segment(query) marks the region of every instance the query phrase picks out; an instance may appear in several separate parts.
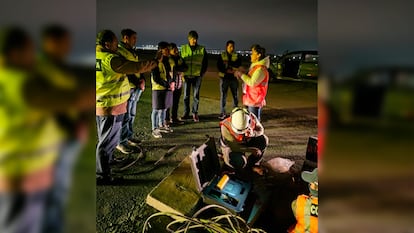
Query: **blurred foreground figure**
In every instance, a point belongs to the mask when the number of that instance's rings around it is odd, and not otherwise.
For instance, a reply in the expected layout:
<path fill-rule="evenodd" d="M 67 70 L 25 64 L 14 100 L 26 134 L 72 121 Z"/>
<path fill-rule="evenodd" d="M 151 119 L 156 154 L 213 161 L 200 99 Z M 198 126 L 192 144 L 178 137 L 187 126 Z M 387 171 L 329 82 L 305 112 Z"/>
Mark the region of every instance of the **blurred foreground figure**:
<path fill-rule="evenodd" d="M 64 212 L 71 184 L 73 166 L 86 142 L 88 135 L 88 111 L 92 115 L 94 106 L 95 88 L 91 85 L 80 85 L 79 78 L 77 78 L 66 62 L 71 49 L 71 36 L 69 30 L 60 25 L 52 24 L 45 27 L 42 32 L 42 37 L 41 52 L 35 71 L 55 87 L 63 91 L 58 96 L 70 98 L 75 95 L 81 97 L 84 101 L 77 105 L 66 103 L 61 110 L 57 111 L 56 118 L 61 129 L 65 134 L 66 138 L 61 147 L 55 166 L 54 179 L 52 187 L 48 196 L 45 219 L 44 232 L 63 232 L 64 226 Z M 54 98 L 60 99 L 56 95 Z M 56 105 L 61 105 L 61 103 L 56 103 Z"/>
<path fill-rule="evenodd" d="M 310 184 L 309 185 L 310 195 L 299 195 L 296 200 L 292 201 L 292 209 L 295 217 L 297 221 L 296 225 L 292 226 L 288 231 L 290 233 L 303 233 L 301 232 L 318 233 L 318 169 L 316 168 L 311 172 L 303 171 L 301 175 L 303 180 Z"/>
<path fill-rule="evenodd" d="M 44 206 L 48 193 L 53 181 L 54 164 L 58 155 L 60 146 L 63 140 L 63 135 L 55 120 L 53 109 L 48 109 L 48 99 L 52 98 L 46 86 L 32 85 L 39 82 L 40 78 L 34 76 L 33 71 L 35 60 L 35 53 L 33 41 L 26 32 L 19 28 L 9 27 L 0 31 L 0 54 L 1 58 L 0 71 L 0 205 L 0 232 L 15 233 L 21 232 L 30 233 L 39 232 L 44 214 Z"/>
<path fill-rule="evenodd" d="M 264 128 L 255 115 L 244 108 L 238 107 L 234 109 L 229 117 L 220 122 L 221 134 L 220 142 L 224 161 L 228 166 L 237 170 L 244 169 L 244 168 L 251 169 L 259 174 L 263 174 L 262 169 L 257 165 L 263 156 L 263 154 L 268 145 L 268 137 L 264 133 Z M 250 155 L 246 158 L 248 152 Z"/>

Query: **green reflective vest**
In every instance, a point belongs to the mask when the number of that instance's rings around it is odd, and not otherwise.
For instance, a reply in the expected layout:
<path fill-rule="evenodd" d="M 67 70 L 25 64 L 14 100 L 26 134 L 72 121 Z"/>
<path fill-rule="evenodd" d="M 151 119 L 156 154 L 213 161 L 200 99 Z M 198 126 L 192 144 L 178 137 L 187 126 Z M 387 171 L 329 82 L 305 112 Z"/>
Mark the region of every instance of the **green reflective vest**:
<path fill-rule="evenodd" d="M 167 72 L 165 67 L 163 63 L 161 62 L 158 63 L 158 64 L 158 68 L 160 73 L 161 80 L 162 79 L 166 81 L 167 81 Z M 161 85 L 154 81 L 154 78 L 152 73 L 151 76 L 152 90 L 166 90 L 167 88 Z"/>
<path fill-rule="evenodd" d="M 124 44 L 120 43 L 118 45 L 118 53 L 120 54 L 128 60 L 131 61 L 137 62 L 139 61 L 138 56 L 137 54 L 132 52 L 127 48 L 126 48 Z M 131 81 L 130 84 L 131 88 L 136 88 L 136 87 Z M 139 79 L 140 78 L 140 74 L 139 73 L 135 73 L 137 74 L 133 74 Z"/>
<path fill-rule="evenodd" d="M 49 167 L 53 165 L 58 155 L 60 145 L 64 137 L 53 115 L 27 105 L 23 93 L 23 88 L 28 78 L 28 74 L 21 71 L 0 68 L 0 167 L 0 177 L 17 177 L 27 175 L 32 173 Z"/>
<path fill-rule="evenodd" d="M 228 63 L 228 59 L 227 52 L 225 51 L 221 53 L 221 57 L 223 61 L 226 65 L 227 68 L 229 66 L 225 63 Z M 237 61 L 238 57 L 236 53 L 232 53 L 231 57 L 231 61 L 233 62 Z M 225 75 L 225 73 L 221 72 L 219 72 L 219 77 L 224 77 Z"/>
<path fill-rule="evenodd" d="M 96 55 L 96 107 L 110 107 L 119 105 L 126 102 L 129 98 L 130 94 L 130 87 L 129 82 L 125 74 L 118 73 L 113 70 L 110 65 L 111 59 L 119 55 L 107 52 L 98 52 L 97 50 Z"/>
<path fill-rule="evenodd" d="M 183 73 L 186 76 L 200 76 L 201 74 L 202 62 L 205 55 L 205 48 L 198 44 L 193 52 L 189 44 L 186 44 L 181 46 L 181 56 L 189 67 L 187 71 Z"/>

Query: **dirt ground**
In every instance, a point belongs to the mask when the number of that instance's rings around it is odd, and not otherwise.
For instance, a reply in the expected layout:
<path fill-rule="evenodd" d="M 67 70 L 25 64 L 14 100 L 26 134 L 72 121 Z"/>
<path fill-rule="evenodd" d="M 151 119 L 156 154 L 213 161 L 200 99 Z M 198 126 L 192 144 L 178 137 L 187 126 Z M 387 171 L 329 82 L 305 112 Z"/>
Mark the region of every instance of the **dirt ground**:
<path fill-rule="evenodd" d="M 97 186 L 96 193 L 96 232 L 140 232 L 145 221 L 156 210 L 146 205 L 145 199 L 149 192 L 165 177 L 187 156 L 191 153 L 192 146 L 199 146 L 206 140 L 205 134 L 219 139 L 219 97 L 208 88 L 215 89 L 214 85 L 218 85 L 217 78 L 206 78 L 202 88 L 199 123 L 188 122 L 184 125 L 175 127 L 173 133 L 166 135 L 161 139 L 151 138 L 150 121 L 151 103 L 150 90 L 145 91 L 139 104 L 139 109 L 136 127 L 137 136 L 143 140 L 142 144 L 147 158 L 128 172 L 136 174 L 126 176 L 126 180 L 118 185 L 106 186 Z M 255 227 L 259 227 L 269 232 L 285 232 L 286 228 L 294 222 L 290 207 L 291 202 L 299 192 L 304 192 L 302 182 L 293 182 L 292 177 L 299 173 L 305 156 L 306 147 L 309 136 L 317 135 L 317 122 L 316 97 L 311 107 L 308 98 L 303 100 L 301 104 L 290 104 L 284 109 L 268 106 L 263 110 L 262 121 L 265 128 L 265 133 L 270 139 L 270 144 L 264 156 L 264 161 L 277 157 L 287 158 L 296 162 L 291 169 L 291 173 L 285 174 L 269 173 L 269 176 L 255 179 L 256 184 L 261 185 L 271 192 L 271 198 L 261 217 L 257 222 Z M 312 93 L 311 96 L 316 96 L 316 84 L 310 84 L 305 88 L 304 84 L 294 83 L 290 84 L 284 83 L 276 84 L 272 83 L 270 89 L 283 91 L 291 86 L 298 92 Z M 171 148 L 177 145 L 178 146 L 172 155 L 155 168 L 151 165 Z M 273 104 L 282 100 L 270 99 Z M 289 94 L 287 100 L 295 97 Z M 228 102 L 228 110 L 232 104 Z"/>

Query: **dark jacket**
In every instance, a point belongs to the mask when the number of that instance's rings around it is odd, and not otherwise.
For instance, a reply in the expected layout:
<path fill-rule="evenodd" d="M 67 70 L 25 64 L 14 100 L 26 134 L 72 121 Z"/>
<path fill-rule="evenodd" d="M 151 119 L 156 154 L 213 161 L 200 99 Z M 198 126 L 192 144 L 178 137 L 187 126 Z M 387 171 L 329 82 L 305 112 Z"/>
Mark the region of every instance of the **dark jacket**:
<path fill-rule="evenodd" d="M 226 52 L 228 59 L 227 59 L 228 61 L 226 65 L 224 61 L 223 60 L 222 56 L 220 53 L 217 63 L 217 67 L 219 71 L 225 74 L 224 78 L 227 79 L 236 79 L 236 77 L 232 74 L 227 73 L 227 69 L 237 68 L 241 66 L 241 59 L 239 55 L 238 54 L 237 59 L 236 61 L 232 61 L 231 57 L 233 55 Z"/>

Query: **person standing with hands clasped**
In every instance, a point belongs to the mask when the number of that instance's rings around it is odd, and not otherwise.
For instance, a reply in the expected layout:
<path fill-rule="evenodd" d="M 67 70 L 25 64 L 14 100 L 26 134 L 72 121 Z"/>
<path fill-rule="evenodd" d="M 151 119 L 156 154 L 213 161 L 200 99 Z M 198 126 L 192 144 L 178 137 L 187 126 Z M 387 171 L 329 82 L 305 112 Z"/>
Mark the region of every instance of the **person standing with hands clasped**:
<path fill-rule="evenodd" d="M 207 70 L 208 62 L 207 57 L 207 53 L 204 46 L 197 44 L 198 37 L 198 33 L 195 31 L 190 31 L 188 35 L 188 42 L 190 43 L 181 46 L 181 55 L 185 62 L 189 67 L 187 71 L 183 73 L 185 78 L 184 87 L 184 114 L 182 119 L 191 119 L 190 114 L 190 99 L 191 87 L 193 87 L 193 94 L 192 117 L 195 122 L 199 122 L 198 109 L 199 105 L 200 91 L 202 78 Z"/>
<path fill-rule="evenodd" d="M 152 108 L 153 108 L 151 116 L 152 126 L 152 134 L 154 138 L 162 138 L 161 132 L 168 133 L 172 132 L 172 130 L 169 126 L 165 125 L 166 113 L 167 106 L 166 102 L 171 100 L 167 100 L 167 91 L 174 91 L 175 87 L 175 83 L 172 79 L 170 75 L 171 68 L 169 62 L 169 43 L 163 41 L 158 43 L 158 50 L 156 59 L 158 60 L 158 66 L 153 69 L 151 74 L 152 90 Z"/>
<path fill-rule="evenodd" d="M 220 83 L 220 90 L 221 96 L 220 94 L 221 106 L 221 113 L 218 119 L 222 120 L 226 118 L 226 113 L 225 108 L 228 89 L 230 88 L 232 94 L 233 100 L 233 108 L 238 107 L 238 89 L 239 83 L 236 77 L 234 76 L 235 68 L 239 68 L 241 65 L 241 59 L 239 55 L 234 52 L 234 47 L 235 41 L 229 40 L 226 44 L 226 51 L 222 52 L 220 57 L 218 58 L 217 65 L 219 71 Z"/>
<path fill-rule="evenodd" d="M 171 109 L 171 117 L 167 109 L 167 120 L 170 119 L 170 123 L 174 125 L 181 125 L 185 122 L 178 118 L 178 112 L 179 102 L 181 95 L 182 90 L 182 86 L 184 79 L 183 72 L 187 71 L 188 67 L 187 65 L 180 55 L 176 43 L 170 43 L 169 48 L 170 52 L 170 56 L 169 60 L 171 68 L 171 76 L 175 82 L 175 89 L 173 92 L 173 101 Z"/>
<path fill-rule="evenodd" d="M 265 57 L 265 49 L 259 45 L 256 44 L 251 47 L 251 61 L 252 63 L 247 74 L 245 74 L 239 70 L 235 72 L 235 76 L 243 81 L 243 105 L 247 106 L 249 111 L 255 114 L 258 119 L 261 120 L 261 115 L 262 109 L 266 104 L 265 98 L 267 94 L 269 75 L 268 69 L 270 64 L 270 60 L 268 56 Z"/>

